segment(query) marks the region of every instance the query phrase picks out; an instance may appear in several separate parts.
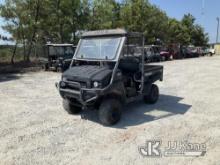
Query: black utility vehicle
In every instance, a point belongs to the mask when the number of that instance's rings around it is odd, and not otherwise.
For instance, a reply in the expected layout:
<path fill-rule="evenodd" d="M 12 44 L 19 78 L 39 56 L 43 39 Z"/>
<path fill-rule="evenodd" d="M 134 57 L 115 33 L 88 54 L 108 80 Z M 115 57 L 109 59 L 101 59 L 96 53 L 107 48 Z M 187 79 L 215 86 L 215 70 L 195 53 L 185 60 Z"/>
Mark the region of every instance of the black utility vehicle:
<path fill-rule="evenodd" d="M 86 107 L 93 106 L 99 109 L 99 118 L 102 124 L 107 125 L 112 125 L 118 122 L 121 116 L 122 106 L 125 103 L 133 101 L 141 96 L 143 96 L 144 101 L 151 104 L 156 103 L 159 96 L 159 88 L 153 83 L 158 80 L 163 80 L 163 66 L 145 65 L 144 46 L 144 38 L 142 34 L 138 33 L 129 33 L 122 29 L 118 29 L 116 30 L 92 31 L 83 34 L 78 46 L 70 68 L 62 74 L 62 80 L 58 83 L 56 85 L 63 99 L 63 106 L 66 111 L 73 114 L 79 113 L 82 109 L 86 109 Z"/>
<path fill-rule="evenodd" d="M 70 66 L 72 59 L 73 56 L 75 52 L 76 47 L 71 44 L 47 44 L 47 60 L 44 67 L 46 71 L 47 70 L 53 70 L 61 72 L 66 70 Z"/>

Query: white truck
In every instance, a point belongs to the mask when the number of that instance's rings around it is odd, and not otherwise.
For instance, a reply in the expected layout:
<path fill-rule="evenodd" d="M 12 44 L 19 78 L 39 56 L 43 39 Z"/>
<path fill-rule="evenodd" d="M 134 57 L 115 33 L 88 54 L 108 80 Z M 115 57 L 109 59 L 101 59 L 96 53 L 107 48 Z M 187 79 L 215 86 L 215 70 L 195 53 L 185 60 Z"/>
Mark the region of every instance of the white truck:
<path fill-rule="evenodd" d="M 211 56 L 215 54 L 215 49 L 211 47 L 207 49 L 207 53 Z"/>

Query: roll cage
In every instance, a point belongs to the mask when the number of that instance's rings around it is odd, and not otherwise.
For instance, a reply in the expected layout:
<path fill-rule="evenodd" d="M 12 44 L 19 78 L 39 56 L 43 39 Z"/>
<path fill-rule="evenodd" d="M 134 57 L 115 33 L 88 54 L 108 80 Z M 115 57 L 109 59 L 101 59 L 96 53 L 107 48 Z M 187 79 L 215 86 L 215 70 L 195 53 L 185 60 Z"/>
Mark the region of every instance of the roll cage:
<path fill-rule="evenodd" d="M 116 75 L 118 67 L 119 67 L 120 59 L 123 58 L 125 50 L 126 48 L 128 53 L 130 49 L 130 46 L 141 48 L 141 53 L 139 57 L 131 54 L 128 55 L 135 58 L 139 58 L 140 62 L 141 78 L 141 93 L 143 93 L 144 87 L 144 79 L 145 75 L 144 70 L 145 59 L 144 52 L 145 39 L 143 34 L 138 32 L 127 32 L 126 30 L 122 29 L 118 29 L 116 30 L 109 30 L 93 31 L 85 32 L 82 36 L 79 42 L 71 63 L 70 67 L 72 67 L 74 63 L 74 61 L 79 61 L 98 62 L 115 62 L 115 67 L 114 65 L 113 71 L 109 85 L 103 89 L 95 89 L 103 91 L 106 90 L 113 84 L 115 75 Z M 122 37 L 122 39 L 120 45 L 118 49 L 115 57 L 113 60 L 97 59 L 82 59 L 76 58 L 76 55 L 80 46 L 81 42 L 82 39 L 91 38 L 96 38 L 98 37 Z M 90 90 L 92 89 L 88 89 L 86 90 Z"/>

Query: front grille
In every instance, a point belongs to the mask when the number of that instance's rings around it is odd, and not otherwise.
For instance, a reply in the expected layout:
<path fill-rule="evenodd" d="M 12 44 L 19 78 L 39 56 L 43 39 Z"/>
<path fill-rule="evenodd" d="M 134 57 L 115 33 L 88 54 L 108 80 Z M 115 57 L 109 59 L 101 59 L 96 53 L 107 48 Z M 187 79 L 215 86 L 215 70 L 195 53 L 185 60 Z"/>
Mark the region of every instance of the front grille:
<path fill-rule="evenodd" d="M 79 84 L 80 86 L 80 87 L 84 88 L 88 87 L 87 83 L 86 82 L 82 82 L 78 81 L 77 82 L 70 79 L 67 79 L 67 81 L 69 84 L 73 84 L 71 83 L 75 84 Z"/>
<path fill-rule="evenodd" d="M 77 82 L 66 80 L 68 81 L 64 81 L 66 85 L 65 88 L 68 89 L 79 91 L 82 89 L 80 88 L 87 88 L 88 85 L 84 82 Z"/>
<path fill-rule="evenodd" d="M 80 89 L 80 87 L 75 85 L 71 83 L 66 83 L 66 88 L 68 89 L 75 90 L 79 91 Z"/>

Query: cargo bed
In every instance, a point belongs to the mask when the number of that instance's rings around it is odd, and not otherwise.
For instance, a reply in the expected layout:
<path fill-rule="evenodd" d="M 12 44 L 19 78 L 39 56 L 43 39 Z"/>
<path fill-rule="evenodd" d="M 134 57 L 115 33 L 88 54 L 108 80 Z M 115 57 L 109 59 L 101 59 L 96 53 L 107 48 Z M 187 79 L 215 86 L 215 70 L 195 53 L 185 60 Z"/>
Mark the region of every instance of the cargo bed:
<path fill-rule="evenodd" d="M 149 82 L 150 81 L 152 83 L 158 80 L 163 81 L 163 66 L 159 65 L 152 65 L 146 64 L 145 63 L 144 68 L 145 82 Z"/>

